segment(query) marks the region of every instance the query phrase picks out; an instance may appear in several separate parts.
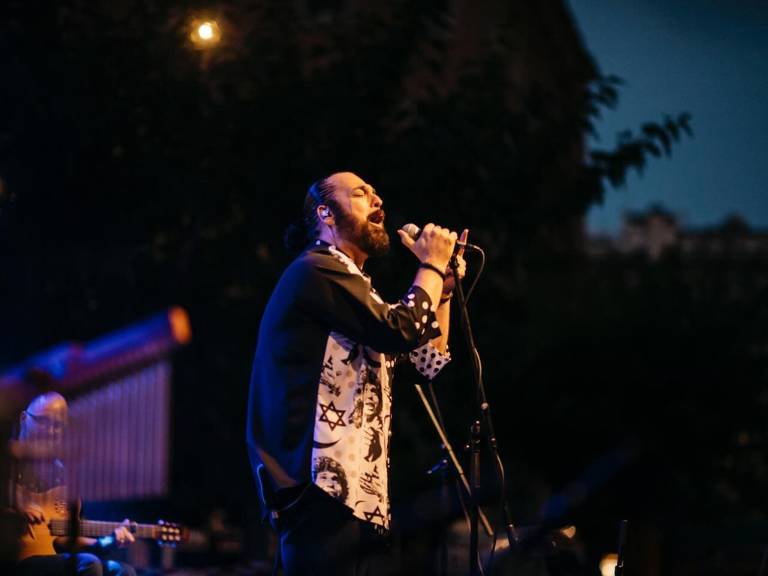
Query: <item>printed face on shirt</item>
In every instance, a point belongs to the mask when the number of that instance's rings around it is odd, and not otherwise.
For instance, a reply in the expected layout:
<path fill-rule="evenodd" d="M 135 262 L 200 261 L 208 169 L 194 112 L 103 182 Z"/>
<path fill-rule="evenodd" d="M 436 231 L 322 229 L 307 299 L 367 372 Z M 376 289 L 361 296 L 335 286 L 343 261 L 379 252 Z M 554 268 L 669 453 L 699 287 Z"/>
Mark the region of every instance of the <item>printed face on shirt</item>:
<path fill-rule="evenodd" d="M 329 178 L 334 187 L 335 210 L 334 215 L 338 233 L 346 240 L 354 244 L 369 256 L 382 256 L 388 252 L 390 243 L 389 236 L 384 225 L 385 214 L 382 208 L 383 202 L 372 186 L 353 173 L 347 172 L 332 174 Z"/>
<path fill-rule="evenodd" d="M 313 462 L 313 479 L 315 484 L 333 497 L 342 502 L 345 503 L 349 493 L 346 474 L 342 465 L 337 461 L 327 456 L 320 456 Z"/>
<path fill-rule="evenodd" d="M 364 414 L 367 420 L 369 421 L 380 413 L 381 405 L 381 400 L 380 396 L 381 392 L 380 386 L 378 386 L 374 383 L 368 381 L 365 385 L 364 394 Z"/>
<path fill-rule="evenodd" d="M 330 471 L 322 471 L 317 473 L 315 480 L 315 483 L 324 490 L 335 498 L 340 498 L 343 491 L 343 484 L 338 474 Z"/>

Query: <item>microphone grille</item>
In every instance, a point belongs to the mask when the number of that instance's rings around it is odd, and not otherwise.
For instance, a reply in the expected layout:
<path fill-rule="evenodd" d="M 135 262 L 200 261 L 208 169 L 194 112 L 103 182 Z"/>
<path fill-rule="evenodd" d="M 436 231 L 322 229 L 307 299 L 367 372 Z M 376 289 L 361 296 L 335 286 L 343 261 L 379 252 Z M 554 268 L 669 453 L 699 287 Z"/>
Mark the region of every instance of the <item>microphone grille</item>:
<path fill-rule="evenodd" d="M 415 240 L 420 236 L 421 230 L 418 226 L 412 223 L 406 223 L 401 229 L 410 237 Z"/>

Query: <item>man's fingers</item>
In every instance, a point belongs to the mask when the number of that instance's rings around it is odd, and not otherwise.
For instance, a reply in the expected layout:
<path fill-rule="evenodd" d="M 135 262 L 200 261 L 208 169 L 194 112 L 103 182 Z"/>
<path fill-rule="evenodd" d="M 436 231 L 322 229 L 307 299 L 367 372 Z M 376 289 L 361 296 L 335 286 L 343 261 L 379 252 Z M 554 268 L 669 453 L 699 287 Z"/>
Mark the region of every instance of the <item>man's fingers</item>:
<path fill-rule="evenodd" d="M 466 271 L 466 262 L 458 251 L 456 257 L 458 265 L 457 268 L 456 273 L 460 279 L 465 277 Z M 446 269 L 446 274 L 452 273 L 453 269 L 450 264 Z"/>
<path fill-rule="evenodd" d="M 127 517 L 123 520 L 123 524 L 127 527 L 123 528 L 123 530 L 126 538 L 129 542 L 133 542 L 135 541 L 135 537 L 134 536 L 128 527 L 130 525 L 130 521 Z"/>
<path fill-rule="evenodd" d="M 25 514 L 28 522 L 32 524 L 37 524 L 45 522 L 45 516 L 43 511 L 40 507 L 36 506 L 30 506 L 25 509 Z"/>
<path fill-rule="evenodd" d="M 401 239 L 401 241 L 406 247 L 410 249 L 415 243 L 415 241 L 406 233 L 402 230 L 398 229 L 397 232 Z"/>
<path fill-rule="evenodd" d="M 118 527 L 114 532 L 114 538 L 117 545 L 121 547 L 129 543 L 135 542 L 135 537 L 128 529 L 123 527 Z"/>
<path fill-rule="evenodd" d="M 120 539 L 122 543 L 129 542 L 135 542 L 135 538 L 129 529 L 130 521 L 128 518 L 125 518 L 122 523 L 124 525 L 120 527 L 115 531 L 120 533 Z"/>

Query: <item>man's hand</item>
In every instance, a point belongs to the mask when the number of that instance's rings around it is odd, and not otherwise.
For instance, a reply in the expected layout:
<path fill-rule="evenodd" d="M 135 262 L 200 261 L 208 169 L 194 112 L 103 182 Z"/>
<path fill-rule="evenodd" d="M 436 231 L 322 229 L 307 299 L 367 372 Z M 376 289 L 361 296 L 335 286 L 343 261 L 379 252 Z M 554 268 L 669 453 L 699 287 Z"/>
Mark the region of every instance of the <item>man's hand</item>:
<path fill-rule="evenodd" d="M 453 253 L 453 249 L 458 235 L 446 228 L 430 223 L 425 225 L 417 241 L 415 241 L 402 230 L 397 231 L 403 244 L 416 255 L 420 262 L 424 263 L 428 263 L 442 270 L 446 268 Z"/>
<path fill-rule="evenodd" d="M 33 504 L 28 504 L 20 511 L 27 524 L 26 529 L 31 538 L 35 539 L 35 534 L 32 526 L 42 524 L 46 522 L 46 519 L 43 510 L 40 506 Z"/>
<path fill-rule="evenodd" d="M 114 541 L 116 545 L 121 548 L 135 541 L 135 537 L 130 531 L 128 527 L 130 521 L 126 518 L 123 522 L 123 526 L 119 526 L 114 530 L 113 535 Z"/>
<path fill-rule="evenodd" d="M 43 510 L 40 506 L 33 504 L 29 504 L 25 506 L 22 512 L 23 515 L 28 524 L 32 525 L 41 524 L 46 521 Z"/>

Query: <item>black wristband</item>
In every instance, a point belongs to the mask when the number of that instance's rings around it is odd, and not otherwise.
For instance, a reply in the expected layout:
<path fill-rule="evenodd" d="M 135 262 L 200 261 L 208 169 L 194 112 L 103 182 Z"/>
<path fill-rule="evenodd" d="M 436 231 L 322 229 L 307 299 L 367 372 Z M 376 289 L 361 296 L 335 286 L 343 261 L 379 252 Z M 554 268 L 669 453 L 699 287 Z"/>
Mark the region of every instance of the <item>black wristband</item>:
<path fill-rule="evenodd" d="M 429 269 L 435 272 L 439 275 L 444 282 L 446 278 L 446 274 L 437 267 L 430 263 L 426 262 L 422 262 L 419 264 L 419 268 L 424 268 Z"/>

